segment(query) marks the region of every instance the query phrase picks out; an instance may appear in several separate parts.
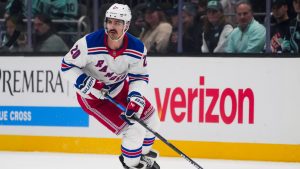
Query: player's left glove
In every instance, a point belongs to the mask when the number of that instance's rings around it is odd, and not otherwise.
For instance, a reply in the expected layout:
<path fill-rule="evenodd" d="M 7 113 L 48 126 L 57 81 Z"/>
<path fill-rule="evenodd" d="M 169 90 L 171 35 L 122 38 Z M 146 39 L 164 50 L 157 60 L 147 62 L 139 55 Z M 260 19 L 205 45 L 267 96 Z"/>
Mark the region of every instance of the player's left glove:
<path fill-rule="evenodd" d="M 122 119 L 124 119 L 127 123 L 131 125 L 133 124 L 130 119 L 135 115 L 135 117 L 136 115 L 139 119 L 141 115 L 143 110 L 144 110 L 145 104 L 145 100 L 142 96 L 136 95 L 129 97 L 129 101 L 126 109 L 126 113 L 125 111 L 124 114 L 121 115 Z"/>

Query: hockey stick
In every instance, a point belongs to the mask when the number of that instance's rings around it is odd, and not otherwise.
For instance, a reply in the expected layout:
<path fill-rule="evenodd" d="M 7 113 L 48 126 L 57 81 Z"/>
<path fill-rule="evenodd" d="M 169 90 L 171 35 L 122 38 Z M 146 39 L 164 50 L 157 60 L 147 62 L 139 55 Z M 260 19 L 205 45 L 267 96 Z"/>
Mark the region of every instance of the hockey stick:
<path fill-rule="evenodd" d="M 140 119 L 136 116 L 132 116 L 134 117 L 132 119 L 139 123 L 141 125 L 146 129 L 156 136 L 157 137 L 172 149 L 182 157 L 189 162 L 198 169 L 203 169 L 202 167 L 185 154 L 177 148 L 162 136 L 149 127 Z M 126 108 L 122 105 L 116 102 L 111 96 L 107 95 L 104 96 L 112 103 L 118 107 L 121 111 L 125 112 L 126 110 Z"/>

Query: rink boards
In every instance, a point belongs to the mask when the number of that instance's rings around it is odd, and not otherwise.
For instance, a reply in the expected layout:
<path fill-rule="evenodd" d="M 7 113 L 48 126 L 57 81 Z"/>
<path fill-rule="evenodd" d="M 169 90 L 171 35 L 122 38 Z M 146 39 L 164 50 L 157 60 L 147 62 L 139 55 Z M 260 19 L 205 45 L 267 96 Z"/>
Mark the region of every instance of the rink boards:
<path fill-rule="evenodd" d="M 191 157 L 208 158 L 279 161 L 289 161 L 300 162 L 300 125 L 299 121 L 300 81 L 300 58 L 230 58 L 208 57 L 156 57 L 147 59 L 150 77 L 149 86 L 145 94 L 157 110 L 162 122 L 159 133 L 184 152 Z M 75 98 L 73 86 L 62 78 L 59 72 L 61 57 L 0 57 L 0 150 L 72 152 L 114 154 L 120 154 L 120 136 L 115 136 L 81 110 Z M 163 156 L 178 156 L 161 141 L 156 141 L 155 146 Z"/>

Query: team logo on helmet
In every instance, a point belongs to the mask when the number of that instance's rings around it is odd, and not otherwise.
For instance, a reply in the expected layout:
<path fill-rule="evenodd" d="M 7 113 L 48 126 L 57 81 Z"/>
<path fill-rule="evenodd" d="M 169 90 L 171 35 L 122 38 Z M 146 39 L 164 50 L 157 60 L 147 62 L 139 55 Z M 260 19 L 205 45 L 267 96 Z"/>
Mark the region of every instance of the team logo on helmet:
<path fill-rule="evenodd" d="M 121 4 L 115 3 L 107 10 L 105 15 L 104 26 L 104 27 L 107 34 L 107 30 L 108 32 L 106 25 L 107 18 L 111 18 L 120 20 L 124 21 L 124 25 L 123 34 L 117 39 L 115 40 L 119 40 L 122 36 L 123 37 L 126 32 L 128 31 L 130 23 L 132 17 L 131 15 L 131 11 L 127 4 Z"/>

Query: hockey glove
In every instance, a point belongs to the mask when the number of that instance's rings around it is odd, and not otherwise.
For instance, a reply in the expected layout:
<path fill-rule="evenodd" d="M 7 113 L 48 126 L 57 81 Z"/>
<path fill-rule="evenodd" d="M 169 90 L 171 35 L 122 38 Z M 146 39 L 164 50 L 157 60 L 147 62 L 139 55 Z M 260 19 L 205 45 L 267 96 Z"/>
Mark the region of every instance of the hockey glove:
<path fill-rule="evenodd" d="M 84 81 L 83 83 L 79 88 L 82 93 L 87 95 L 94 99 L 105 99 L 105 95 L 108 94 L 109 90 L 107 86 L 102 82 L 101 82 L 93 77 L 89 76 L 87 76 Z"/>
<path fill-rule="evenodd" d="M 130 119 L 135 115 L 135 117 L 136 115 L 139 119 L 145 106 L 145 101 L 143 97 L 135 95 L 129 98 L 129 102 L 127 106 L 126 111 L 125 113 L 121 115 L 122 119 L 126 121 L 129 125 L 131 125 L 133 124 Z"/>

